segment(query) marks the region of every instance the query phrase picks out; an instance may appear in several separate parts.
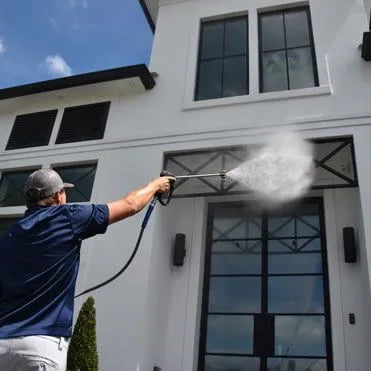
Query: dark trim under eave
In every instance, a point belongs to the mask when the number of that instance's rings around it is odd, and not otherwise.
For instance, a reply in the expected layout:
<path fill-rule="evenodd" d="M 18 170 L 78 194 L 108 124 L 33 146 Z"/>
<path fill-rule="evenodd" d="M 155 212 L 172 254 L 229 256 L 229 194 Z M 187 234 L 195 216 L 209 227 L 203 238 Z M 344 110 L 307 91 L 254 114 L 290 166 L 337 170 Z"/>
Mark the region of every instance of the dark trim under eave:
<path fill-rule="evenodd" d="M 147 6 L 145 2 L 145 0 L 139 0 L 139 2 L 143 10 L 145 16 L 151 29 L 154 34 L 155 31 L 155 24 L 152 18 Z"/>
<path fill-rule="evenodd" d="M 2 89 L 0 89 L 0 100 L 8 99 L 23 96 L 69 88 L 110 81 L 129 78 L 138 77 L 140 78 L 143 85 L 147 90 L 153 88 L 155 84 L 154 80 L 146 65 L 144 64 L 139 64 L 130 66 L 111 69 L 83 74 L 67 77 L 39 82 L 13 87 Z"/>

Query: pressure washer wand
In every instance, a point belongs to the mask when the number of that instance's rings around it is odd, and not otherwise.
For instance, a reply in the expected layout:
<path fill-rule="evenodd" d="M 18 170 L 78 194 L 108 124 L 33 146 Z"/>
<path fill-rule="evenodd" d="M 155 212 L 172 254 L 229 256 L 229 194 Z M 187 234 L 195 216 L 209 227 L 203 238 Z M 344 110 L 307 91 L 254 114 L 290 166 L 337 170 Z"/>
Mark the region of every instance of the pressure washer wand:
<path fill-rule="evenodd" d="M 201 174 L 183 175 L 178 176 L 174 175 L 177 180 L 180 179 L 199 178 L 214 177 L 220 177 L 224 182 L 227 178 L 227 174 L 225 170 L 220 171 L 222 172 L 217 173 Z"/>

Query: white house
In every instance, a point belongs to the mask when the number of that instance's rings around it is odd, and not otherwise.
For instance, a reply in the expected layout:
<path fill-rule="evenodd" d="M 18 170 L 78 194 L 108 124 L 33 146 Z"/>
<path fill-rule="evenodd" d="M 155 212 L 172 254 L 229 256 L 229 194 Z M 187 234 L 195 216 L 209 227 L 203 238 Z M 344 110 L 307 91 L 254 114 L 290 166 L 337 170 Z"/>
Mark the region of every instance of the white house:
<path fill-rule="evenodd" d="M 371 4 L 368 0 L 139 0 L 154 31 L 154 40 L 150 66 L 139 65 L 81 75 L 0 90 L 0 223 L 5 226 L 24 212 L 21 188 L 28 173 L 36 168 L 52 166 L 60 171 L 63 177 L 77 185 L 69 199 L 79 202 L 104 202 L 115 199 L 159 174 L 162 168 L 178 175 L 216 172 L 232 169 L 265 141 L 270 132 L 296 130 L 315 145 L 316 180 L 308 194 L 294 205 L 283 205 L 272 210 L 260 206 L 254 194 L 229 181 L 223 183 L 217 178 L 180 180 L 168 207 L 158 205 L 145 231 L 141 247 L 127 271 L 112 283 L 92 293 L 96 301 L 100 368 L 106 371 L 369 371 L 371 367 L 370 275 L 371 253 L 371 108 L 371 63 L 362 58 L 363 33 L 369 30 L 369 12 Z M 133 250 L 144 212 L 110 227 L 108 233 L 83 243 L 78 292 L 104 281 L 122 268 Z M 184 234 L 186 254 L 183 265 L 173 265 L 173 250 L 177 234 Z M 84 300 L 87 296 L 77 299 L 76 313 Z"/>

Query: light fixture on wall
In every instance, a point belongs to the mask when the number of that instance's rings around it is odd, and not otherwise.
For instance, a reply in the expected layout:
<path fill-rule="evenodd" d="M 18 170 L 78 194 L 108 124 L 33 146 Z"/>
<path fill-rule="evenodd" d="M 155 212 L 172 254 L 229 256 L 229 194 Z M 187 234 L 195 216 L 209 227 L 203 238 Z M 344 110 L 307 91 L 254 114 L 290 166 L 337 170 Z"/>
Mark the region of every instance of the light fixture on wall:
<path fill-rule="evenodd" d="M 346 263 L 353 263 L 357 262 L 357 251 L 356 246 L 355 231 L 353 227 L 347 227 L 343 228 L 343 238 L 344 254 L 344 258 Z"/>
<path fill-rule="evenodd" d="M 183 266 L 186 253 L 185 244 L 185 235 L 180 233 L 177 233 L 175 237 L 174 245 L 173 250 L 173 265 L 176 266 Z"/>
<path fill-rule="evenodd" d="M 370 16 L 370 20 L 369 31 L 363 33 L 362 52 L 362 58 L 366 61 L 371 61 L 371 14 Z"/>

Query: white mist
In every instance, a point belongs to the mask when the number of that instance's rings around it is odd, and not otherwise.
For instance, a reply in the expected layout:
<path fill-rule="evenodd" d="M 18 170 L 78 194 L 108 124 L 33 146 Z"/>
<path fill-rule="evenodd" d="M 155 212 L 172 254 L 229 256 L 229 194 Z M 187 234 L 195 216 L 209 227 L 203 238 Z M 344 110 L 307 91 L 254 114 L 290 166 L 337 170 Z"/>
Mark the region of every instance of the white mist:
<path fill-rule="evenodd" d="M 245 162 L 227 173 L 227 176 L 245 186 L 254 192 L 261 199 L 269 202 L 278 203 L 291 201 L 301 197 L 307 192 L 313 181 L 313 146 L 307 141 L 303 139 L 296 133 L 290 132 L 271 136 L 266 145 Z"/>

